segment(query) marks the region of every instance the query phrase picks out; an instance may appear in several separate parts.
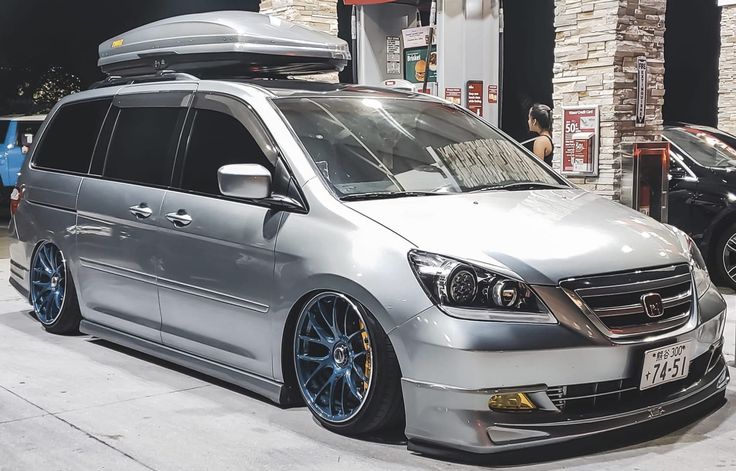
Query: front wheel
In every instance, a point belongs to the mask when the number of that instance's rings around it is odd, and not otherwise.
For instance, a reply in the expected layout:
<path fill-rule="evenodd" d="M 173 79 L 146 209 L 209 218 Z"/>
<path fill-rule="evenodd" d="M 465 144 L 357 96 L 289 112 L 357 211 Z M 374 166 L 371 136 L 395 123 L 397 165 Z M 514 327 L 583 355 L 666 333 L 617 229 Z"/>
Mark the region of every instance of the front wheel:
<path fill-rule="evenodd" d="M 714 267 L 714 273 L 718 281 L 725 284 L 730 287 L 736 289 L 736 222 L 725 229 L 717 241 L 714 251 L 712 259 Z"/>
<path fill-rule="evenodd" d="M 51 242 L 44 242 L 36 251 L 32 261 L 30 279 L 30 299 L 37 318 L 47 332 L 59 334 L 70 334 L 78 332 L 81 316 L 73 283 L 68 271 L 65 257 L 59 248 Z"/>
<path fill-rule="evenodd" d="M 333 292 L 323 292 L 311 299 L 302 310 L 297 321 L 294 339 L 294 357 L 296 374 L 300 392 L 311 412 L 327 429 L 350 435 L 369 433 L 387 427 L 403 417 L 403 403 L 401 395 L 399 365 L 389 339 L 378 323 L 362 305 L 342 294 Z"/>

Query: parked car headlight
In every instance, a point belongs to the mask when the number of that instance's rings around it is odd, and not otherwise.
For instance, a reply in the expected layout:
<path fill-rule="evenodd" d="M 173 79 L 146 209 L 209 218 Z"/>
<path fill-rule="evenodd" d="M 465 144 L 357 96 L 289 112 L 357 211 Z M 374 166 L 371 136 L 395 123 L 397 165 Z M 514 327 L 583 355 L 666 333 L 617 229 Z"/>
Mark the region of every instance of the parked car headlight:
<path fill-rule="evenodd" d="M 672 226 L 669 226 L 678 238 L 682 248 L 688 256 L 697 295 L 700 297 L 709 289 L 711 282 L 705 261 L 699 249 L 693 239 L 684 232 Z"/>
<path fill-rule="evenodd" d="M 435 254 L 413 250 L 409 254 L 409 260 L 419 281 L 433 302 L 449 315 L 463 319 L 531 323 L 556 323 L 555 319 L 544 304 L 529 286 L 523 282 L 462 261 Z"/>

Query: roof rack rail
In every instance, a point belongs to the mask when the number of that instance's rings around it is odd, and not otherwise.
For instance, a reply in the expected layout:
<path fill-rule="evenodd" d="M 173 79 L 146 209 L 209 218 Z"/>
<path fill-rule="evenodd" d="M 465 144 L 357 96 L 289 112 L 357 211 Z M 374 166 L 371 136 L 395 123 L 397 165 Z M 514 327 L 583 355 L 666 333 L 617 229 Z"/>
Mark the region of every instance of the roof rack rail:
<path fill-rule="evenodd" d="M 100 81 L 93 83 L 89 88 L 90 90 L 114 86 L 127 85 L 138 83 L 145 83 L 162 81 L 181 80 L 199 80 L 199 78 L 191 74 L 178 72 L 170 70 L 162 70 L 152 74 L 148 74 L 122 77 L 123 76 L 110 76 Z"/>

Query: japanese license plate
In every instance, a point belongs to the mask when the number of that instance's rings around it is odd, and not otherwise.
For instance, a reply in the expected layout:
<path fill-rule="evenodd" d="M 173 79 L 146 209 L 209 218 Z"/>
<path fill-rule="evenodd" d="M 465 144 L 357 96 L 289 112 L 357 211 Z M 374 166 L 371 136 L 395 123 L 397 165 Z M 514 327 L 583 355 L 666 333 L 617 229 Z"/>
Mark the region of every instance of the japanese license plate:
<path fill-rule="evenodd" d="M 659 348 L 646 351 L 644 355 L 644 361 L 640 384 L 640 390 L 643 390 L 686 377 L 689 372 L 690 357 L 692 353 L 692 341 L 686 341 L 664 347 Z"/>

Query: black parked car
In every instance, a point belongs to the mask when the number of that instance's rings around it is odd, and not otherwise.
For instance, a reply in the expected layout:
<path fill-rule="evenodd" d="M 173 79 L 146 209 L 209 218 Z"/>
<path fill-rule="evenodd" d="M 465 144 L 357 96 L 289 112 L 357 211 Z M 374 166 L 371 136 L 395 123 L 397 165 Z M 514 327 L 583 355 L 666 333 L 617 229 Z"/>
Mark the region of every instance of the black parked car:
<path fill-rule="evenodd" d="M 736 288 L 736 136 L 714 128 L 687 124 L 665 125 L 664 136 L 671 146 L 668 222 L 686 232 L 697 242 L 715 278 L 726 285 Z"/>

